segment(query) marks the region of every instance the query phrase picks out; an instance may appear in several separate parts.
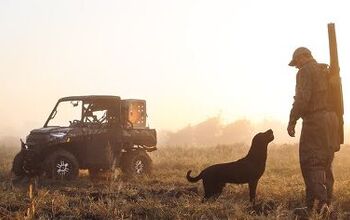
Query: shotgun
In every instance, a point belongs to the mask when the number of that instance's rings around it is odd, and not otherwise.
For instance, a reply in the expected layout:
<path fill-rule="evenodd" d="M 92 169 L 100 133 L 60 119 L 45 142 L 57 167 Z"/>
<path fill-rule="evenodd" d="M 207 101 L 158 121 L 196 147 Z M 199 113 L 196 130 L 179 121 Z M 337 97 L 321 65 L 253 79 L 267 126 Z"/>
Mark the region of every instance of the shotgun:
<path fill-rule="evenodd" d="M 337 114 L 339 122 L 339 136 L 340 144 L 344 144 L 344 122 L 343 118 L 344 112 L 343 95 L 342 88 L 342 84 L 340 75 L 340 71 L 338 58 L 337 45 L 335 29 L 335 23 L 329 23 L 328 26 L 329 49 L 330 55 L 330 64 L 329 68 L 330 72 L 329 77 L 329 86 L 330 106 L 331 110 Z"/>

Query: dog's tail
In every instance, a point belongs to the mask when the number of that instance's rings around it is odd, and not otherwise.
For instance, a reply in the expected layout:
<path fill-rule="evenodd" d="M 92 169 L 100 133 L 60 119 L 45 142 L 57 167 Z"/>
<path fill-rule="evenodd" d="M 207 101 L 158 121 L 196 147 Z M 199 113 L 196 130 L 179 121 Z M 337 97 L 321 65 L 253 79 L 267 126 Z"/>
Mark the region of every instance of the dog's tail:
<path fill-rule="evenodd" d="M 187 173 L 186 177 L 189 182 L 196 182 L 200 180 L 201 178 L 202 180 L 202 174 L 201 172 L 198 176 L 194 177 L 191 177 L 190 174 L 192 172 L 190 169 Z"/>

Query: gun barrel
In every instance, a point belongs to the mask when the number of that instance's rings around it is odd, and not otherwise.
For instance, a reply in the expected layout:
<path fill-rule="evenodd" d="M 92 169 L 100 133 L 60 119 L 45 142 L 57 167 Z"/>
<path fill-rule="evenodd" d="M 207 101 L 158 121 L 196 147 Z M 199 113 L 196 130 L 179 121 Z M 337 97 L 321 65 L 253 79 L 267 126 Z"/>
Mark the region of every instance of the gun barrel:
<path fill-rule="evenodd" d="M 330 65 L 331 73 L 339 75 L 339 66 L 338 55 L 337 44 L 335 28 L 335 24 L 333 23 L 329 23 L 328 26 L 329 45 L 330 59 Z"/>
<path fill-rule="evenodd" d="M 330 90 L 329 92 L 331 109 L 337 114 L 339 122 L 339 133 L 340 143 L 343 144 L 344 142 L 344 119 L 343 121 L 344 109 L 343 98 L 342 85 L 340 75 L 340 71 L 338 57 L 337 45 L 335 27 L 335 23 L 329 23 L 328 26 L 329 47 L 330 57 Z"/>

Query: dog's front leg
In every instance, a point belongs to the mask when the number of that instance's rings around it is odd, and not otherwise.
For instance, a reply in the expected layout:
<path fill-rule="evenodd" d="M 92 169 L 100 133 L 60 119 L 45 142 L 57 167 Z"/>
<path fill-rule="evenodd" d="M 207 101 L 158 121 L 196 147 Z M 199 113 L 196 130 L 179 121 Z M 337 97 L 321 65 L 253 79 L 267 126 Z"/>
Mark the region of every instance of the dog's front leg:
<path fill-rule="evenodd" d="M 251 181 L 247 184 L 249 184 L 249 190 L 250 198 L 250 202 L 254 203 L 252 204 L 255 205 L 256 192 L 258 181 L 259 180 L 253 180 L 255 181 Z"/>

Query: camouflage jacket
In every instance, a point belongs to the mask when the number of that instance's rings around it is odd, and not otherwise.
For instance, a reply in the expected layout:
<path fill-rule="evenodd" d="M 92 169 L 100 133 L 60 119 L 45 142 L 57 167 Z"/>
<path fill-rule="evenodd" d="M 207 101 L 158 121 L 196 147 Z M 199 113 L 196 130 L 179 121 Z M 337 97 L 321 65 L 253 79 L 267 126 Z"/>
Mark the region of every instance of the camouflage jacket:
<path fill-rule="evenodd" d="M 327 110 L 328 106 L 327 98 L 328 92 L 328 83 L 327 79 L 328 67 L 326 64 L 321 64 L 317 63 L 314 59 L 312 59 L 308 62 L 301 68 L 299 70 L 296 77 L 296 86 L 293 106 L 290 112 L 290 116 L 289 125 L 295 125 L 298 119 L 318 111 Z"/>

